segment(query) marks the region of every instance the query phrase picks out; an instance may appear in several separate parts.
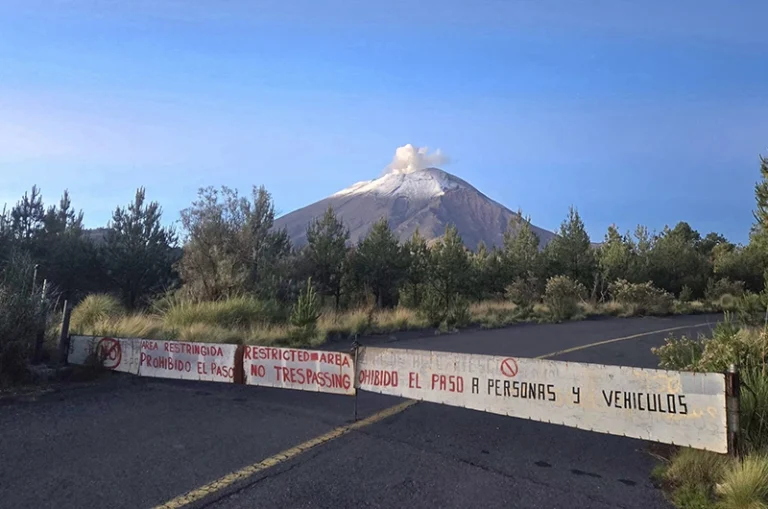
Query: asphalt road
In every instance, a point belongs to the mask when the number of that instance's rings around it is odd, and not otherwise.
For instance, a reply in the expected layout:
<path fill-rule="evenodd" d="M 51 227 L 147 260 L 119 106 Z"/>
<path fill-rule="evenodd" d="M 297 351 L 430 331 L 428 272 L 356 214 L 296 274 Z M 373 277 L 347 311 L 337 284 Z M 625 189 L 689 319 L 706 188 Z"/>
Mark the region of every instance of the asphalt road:
<path fill-rule="evenodd" d="M 180 382 L 115 375 L 84 385 L 69 386 L 27 401 L 0 401 L 0 508 L 151 508 L 239 469 L 275 455 L 351 422 L 354 398 L 286 390 L 194 382 Z M 418 403 L 388 418 L 350 432 L 199 500 L 192 506 L 222 509 L 269 507 L 394 507 L 670 508 L 648 477 L 656 461 L 646 452 L 646 442 L 429 403 Z M 500 330 L 467 332 L 444 336 L 367 339 L 363 343 L 395 347 L 530 357 L 610 339 L 669 328 L 716 322 L 715 316 L 598 320 L 552 325 L 522 325 Z M 649 348 L 662 343 L 663 333 L 598 346 L 562 355 L 555 359 L 655 368 L 657 364 Z M 358 397 L 358 414 L 365 418 L 402 401 L 396 398 L 361 392 Z M 707 328 L 691 328 L 694 335 Z"/>

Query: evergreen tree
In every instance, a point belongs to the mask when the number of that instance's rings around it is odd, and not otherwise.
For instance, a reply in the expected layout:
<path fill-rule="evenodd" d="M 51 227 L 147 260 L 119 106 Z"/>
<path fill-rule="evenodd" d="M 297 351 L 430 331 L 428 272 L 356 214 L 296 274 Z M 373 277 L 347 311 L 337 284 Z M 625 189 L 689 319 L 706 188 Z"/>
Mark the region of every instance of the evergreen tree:
<path fill-rule="evenodd" d="M 632 247 L 628 235 L 621 235 L 615 225 L 611 225 L 608 229 L 603 243 L 598 252 L 598 263 L 602 280 L 606 285 L 619 279 L 627 279 L 628 281 L 632 262 Z"/>
<path fill-rule="evenodd" d="M 761 180 L 755 184 L 755 191 L 756 207 L 753 213 L 755 221 L 752 228 L 751 235 L 751 241 L 764 244 L 768 241 L 768 158 L 760 156 L 760 168 Z"/>
<path fill-rule="evenodd" d="M 534 278 L 540 275 L 541 269 L 540 238 L 532 231 L 530 217 L 523 218 L 522 213 L 518 212 L 517 216 L 511 220 L 505 233 L 503 244 L 504 248 L 503 255 L 506 272 L 506 283 L 511 282 L 519 278 Z"/>
<path fill-rule="evenodd" d="M 655 286 L 678 295 L 684 286 L 688 286 L 696 297 L 703 294 L 707 281 L 711 274 L 711 269 L 706 258 L 699 252 L 698 245 L 701 236 L 685 222 L 680 222 L 672 230 L 667 226 L 655 242 L 649 254 L 650 258 L 650 272 L 651 280 Z"/>
<path fill-rule="evenodd" d="M 405 304 L 414 307 L 419 307 L 421 304 L 427 279 L 429 275 L 430 263 L 430 253 L 425 239 L 420 235 L 418 227 L 410 239 L 404 243 L 402 250 L 404 255 L 406 268 L 405 273 L 403 292 Z"/>
<path fill-rule="evenodd" d="M 345 263 L 347 252 L 346 244 L 349 239 L 349 231 L 337 217 L 330 205 L 323 217 L 315 220 L 310 224 L 307 230 L 307 245 L 305 250 L 313 275 L 313 279 L 319 287 L 322 294 L 335 297 L 335 308 L 339 309 L 343 277 L 345 272 Z"/>
<path fill-rule="evenodd" d="M 139 188 L 136 192 L 134 200 L 127 208 L 117 207 L 108 228 L 103 254 L 108 275 L 120 293 L 123 302 L 129 309 L 134 309 L 147 302 L 150 298 L 166 289 L 173 281 L 173 264 L 175 260 L 174 248 L 176 243 L 176 236 L 171 228 L 166 228 L 161 225 L 162 211 L 157 202 L 145 203 L 145 188 Z"/>
<path fill-rule="evenodd" d="M 453 306 L 458 298 L 465 296 L 468 292 L 471 280 L 470 265 L 470 259 L 456 227 L 449 225 L 443 238 L 432 249 L 430 253 L 430 267 L 428 285 L 433 305 L 448 309 Z"/>
<path fill-rule="evenodd" d="M 383 218 L 374 224 L 368 235 L 359 242 L 354 263 L 359 280 L 372 291 L 378 307 L 394 304 L 398 286 L 403 277 L 405 270 L 404 257 L 397 238 L 390 229 L 387 219 Z"/>
<path fill-rule="evenodd" d="M 596 261 L 589 237 L 578 212 L 574 207 L 570 207 L 568 217 L 561 225 L 559 233 L 547 246 L 545 251 L 549 265 L 549 275 L 564 275 L 582 284 L 587 288 L 592 288 L 596 267 Z"/>
<path fill-rule="evenodd" d="M 263 186 L 253 189 L 251 202 L 236 191 L 223 186 L 220 190 L 211 187 L 199 189 L 197 199 L 191 207 L 182 211 L 182 225 L 187 234 L 187 241 L 179 268 L 188 292 L 195 297 L 205 299 L 215 299 L 252 292 L 264 298 L 287 297 L 283 293 L 290 277 L 290 268 L 286 262 L 292 251 L 286 230 L 274 230 L 274 209 L 270 195 Z"/>

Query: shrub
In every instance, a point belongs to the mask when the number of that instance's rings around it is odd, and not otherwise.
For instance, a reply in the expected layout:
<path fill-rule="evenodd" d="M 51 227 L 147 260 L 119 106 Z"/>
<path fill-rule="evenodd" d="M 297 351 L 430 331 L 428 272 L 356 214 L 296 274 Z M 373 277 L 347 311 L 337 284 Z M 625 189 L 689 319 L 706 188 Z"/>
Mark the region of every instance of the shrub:
<path fill-rule="evenodd" d="M 432 327 L 439 327 L 447 317 L 447 307 L 439 292 L 435 291 L 430 288 L 428 288 L 423 297 L 419 311 L 429 324 Z"/>
<path fill-rule="evenodd" d="M 307 281 L 306 288 L 300 292 L 296 305 L 293 307 L 290 320 L 293 330 L 292 339 L 299 341 L 304 341 L 308 340 L 316 335 L 318 319 L 320 315 L 318 311 L 318 301 L 316 292 L 309 277 Z"/>
<path fill-rule="evenodd" d="M 51 307 L 51 301 L 47 295 L 41 295 L 39 288 L 33 288 L 34 263 L 27 255 L 13 254 L 0 273 L 0 384 L 17 382 L 27 374 L 26 365 L 34 351 L 35 341 L 38 333 L 46 328 L 46 319 Z"/>
<path fill-rule="evenodd" d="M 693 299 L 693 292 L 691 288 L 687 285 L 684 285 L 679 295 L 679 300 L 682 302 L 691 302 Z"/>
<path fill-rule="evenodd" d="M 663 346 L 652 348 L 652 352 L 659 357 L 659 366 L 665 369 L 678 370 L 693 370 L 697 368 L 704 351 L 704 346 L 702 341 L 689 338 L 684 335 L 679 339 L 673 334 L 664 339 L 665 342 Z"/>
<path fill-rule="evenodd" d="M 768 307 L 768 299 L 765 294 L 746 293 L 736 302 L 736 309 L 740 321 L 746 325 L 760 325 L 765 323 Z"/>
<path fill-rule="evenodd" d="M 254 325 L 275 323 L 285 319 L 284 311 L 279 310 L 275 303 L 261 300 L 251 297 L 234 297 L 225 300 L 196 302 L 188 300 L 181 300 L 170 302 L 163 316 L 166 326 L 173 328 L 179 328 L 198 323 L 203 323 L 223 327 L 249 327 Z"/>
<path fill-rule="evenodd" d="M 725 472 L 722 483 L 717 486 L 717 492 L 721 498 L 721 507 L 732 509 L 755 509 L 768 508 L 768 457 L 760 455 L 746 456 L 742 461 L 733 462 Z"/>
<path fill-rule="evenodd" d="M 666 473 L 667 480 L 677 486 L 711 486 L 720 481 L 729 463 L 730 457 L 712 452 L 686 448 L 680 448 L 672 458 Z"/>
<path fill-rule="evenodd" d="M 672 294 L 653 286 L 651 282 L 641 283 L 630 283 L 625 280 L 617 280 L 609 285 L 609 290 L 614 300 L 628 307 L 633 309 L 634 314 L 645 314 L 664 315 L 669 314 L 673 311 L 674 301 Z"/>
<path fill-rule="evenodd" d="M 717 280 L 709 279 L 705 291 L 705 299 L 712 301 L 716 301 L 725 294 L 737 297 L 743 296 L 745 285 L 743 281 L 733 281 L 727 278 L 722 278 Z"/>
<path fill-rule="evenodd" d="M 534 277 L 521 277 L 514 280 L 511 284 L 506 287 L 505 292 L 506 297 L 515 304 L 521 307 L 527 308 L 531 308 L 536 302 L 540 300 L 541 296 L 538 279 Z"/>
<path fill-rule="evenodd" d="M 744 442 L 749 450 L 768 452 L 768 374 L 765 363 L 761 366 L 751 366 L 741 369 L 740 373 L 741 379 L 741 425 L 744 437 Z"/>
<path fill-rule="evenodd" d="M 106 294 L 90 294 L 83 299 L 73 310 L 71 315 L 70 328 L 73 333 L 90 334 L 90 331 L 97 322 L 102 322 L 117 319 L 126 313 L 120 302 L 116 297 Z"/>
<path fill-rule="evenodd" d="M 583 298 L 586 293 L 586 289 L 582 284 L 571 279 L 566 276 L 555 276 L 547 280 L 544 298 L 545 303 L 548 305 L 554 320 L 560 321 L 572 318 L 579 310 L 578 304 Z"/>
<path fill-rule="evenodd" d="M 468 300 L 465 298 L 457 296 L 452 302 L 445 319 L 446 325 L 450 328 L 465 327 L 470 323 L 471 319 L 470 308 Z"/>

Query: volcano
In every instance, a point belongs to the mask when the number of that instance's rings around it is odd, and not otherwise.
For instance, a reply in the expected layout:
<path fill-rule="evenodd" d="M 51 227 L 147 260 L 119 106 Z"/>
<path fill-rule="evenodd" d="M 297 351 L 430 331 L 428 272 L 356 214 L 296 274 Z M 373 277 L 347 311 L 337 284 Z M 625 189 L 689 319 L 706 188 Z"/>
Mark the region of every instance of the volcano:
<path fill-rule="evenodd" d="M 374 180 L 359 182 L 324 199 L 280 217 L 275 221 L 276 228 L 285 228 L 295 246 L 300 247 L 306 244 L 306 230 L 311 221 L 323 215 L 330 205 L 350 231 L 350 241 L 356 243 L 366 236 L 373 224 L 383 217 L 387 218 L 391 228 L 401 241 L 408 240 L 417 229 L 424 238 L 433 241 L 443 236 L 447 225 L 455 225 L 468 248 L 475 250 L 481 241 L 488 246 L 503 246 L 503 236 L 511 220 L 519 215 L 483 194 L 467 182 L 438 168 L 429 167 L 413 171 L 391 171 Z M 532 225 L 532 230 L 540 238 L 540 248 L 547 244 L 556 234 Z"/>

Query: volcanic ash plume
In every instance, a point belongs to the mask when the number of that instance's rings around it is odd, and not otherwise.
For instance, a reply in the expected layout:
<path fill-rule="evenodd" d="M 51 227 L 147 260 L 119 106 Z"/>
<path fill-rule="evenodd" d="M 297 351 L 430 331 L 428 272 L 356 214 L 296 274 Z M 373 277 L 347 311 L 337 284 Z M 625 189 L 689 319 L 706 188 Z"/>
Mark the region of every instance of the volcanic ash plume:
<path fill-rule="evenodd" d="M 428 153 L 428 147 L 416 147 L 411 144 L 407 144 L 397 148 L 393 160 L 387 168 L 386 173 L 399 174 L 403 174 L 412 173 L 430 167 L 436 167 L 448 163 L 448 158 L 438 149 L 432 153 Z"/>

